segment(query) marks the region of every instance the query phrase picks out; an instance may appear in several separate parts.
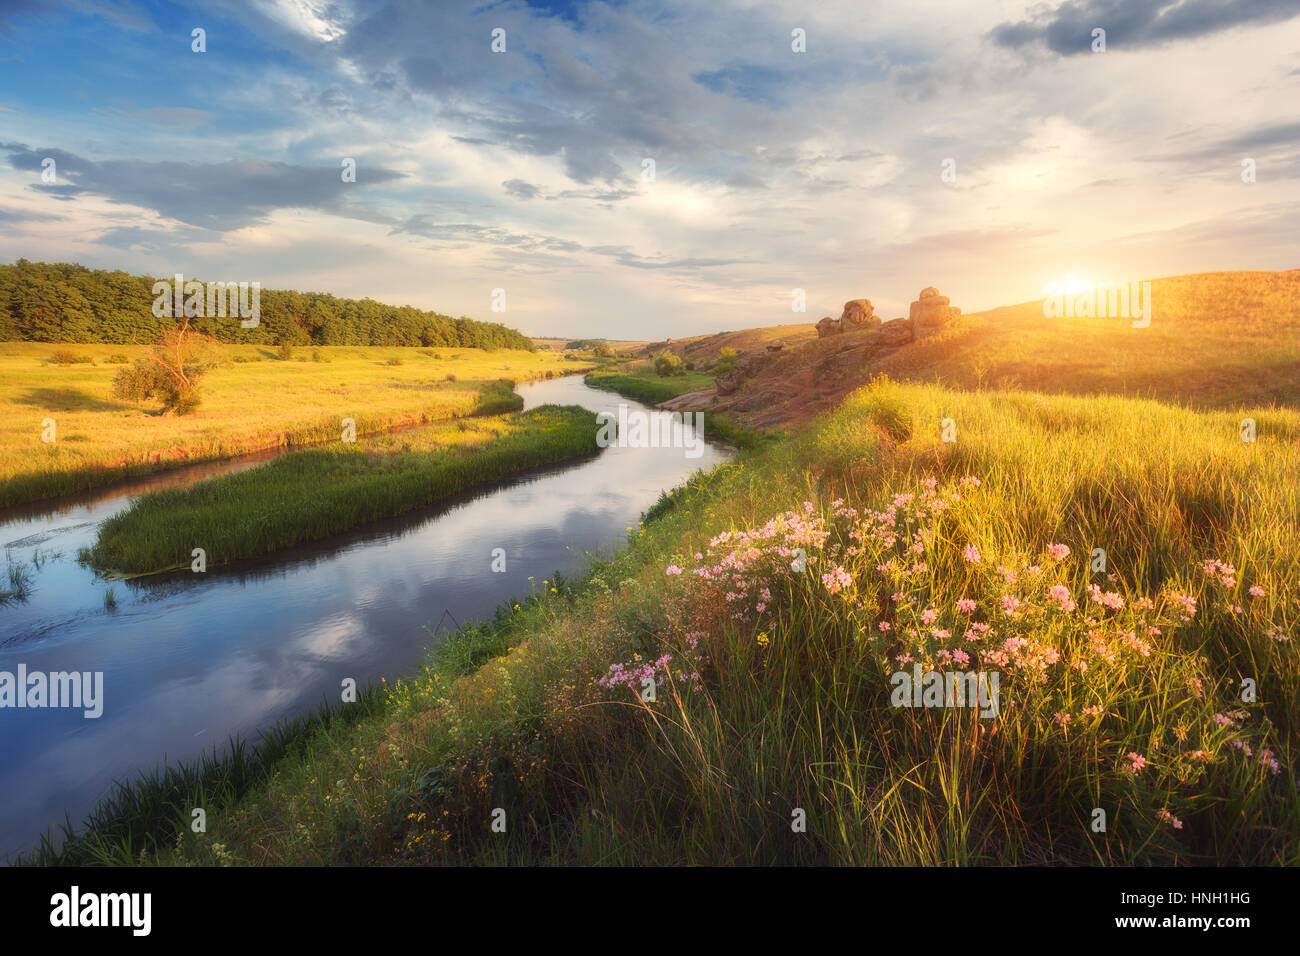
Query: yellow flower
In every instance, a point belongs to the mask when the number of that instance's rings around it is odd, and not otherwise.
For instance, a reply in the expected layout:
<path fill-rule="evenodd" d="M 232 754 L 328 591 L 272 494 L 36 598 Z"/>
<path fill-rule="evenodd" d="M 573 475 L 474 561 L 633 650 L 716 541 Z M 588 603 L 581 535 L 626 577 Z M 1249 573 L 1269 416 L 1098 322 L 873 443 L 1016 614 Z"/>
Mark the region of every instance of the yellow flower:
<path fill-rule="evenodd" d="M 762 632 L 757 635 L 756 642 L 761 646 L 767 646 L 769 643 L 768 635 L 764 632 Z"/>

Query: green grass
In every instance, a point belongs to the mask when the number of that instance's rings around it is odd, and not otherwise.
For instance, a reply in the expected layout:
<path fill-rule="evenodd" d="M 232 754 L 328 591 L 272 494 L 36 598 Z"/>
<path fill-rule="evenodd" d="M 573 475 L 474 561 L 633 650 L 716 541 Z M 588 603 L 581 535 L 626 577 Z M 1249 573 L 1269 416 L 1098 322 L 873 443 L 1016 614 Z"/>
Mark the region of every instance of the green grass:
<path fill-rule="evenodd" d="M 1293 780 L 1300 751 L 1300 556 L 1293 547 L 1300 529 L 1300 413 L 1267 408 L 1203 413 L 1131 398 L 966 393 L 932 386 L 879 384 L 860 391 L 796 438 L 769 443 L 692 480 L 652 508 L 623 551 L 575 583 L 557 580 L 443 644 L 420 673 L 387 685 L 377 712 L 311 738 L 194 835 L 182 813 L 157 826 L 145 863 L 1014 864 L 1300 864 L 1300 803 Z M 988 721 L 967 710 L 891 707 L 890 676 L 904 651 L 940 669 L 939 650 L 956 647 L 1002 676 L 1000 716 Z M 642 703 L 635 688 L 599 686 L 612 663 L 638 667 L 666 652 L 673 656 L 655 703 Z M 759 531 L 743 546 L 744 580 L 715 585 L 689 572 L 723 558 L 732 546 L 708 544 L 721 531 Z M 772 549 L 801 520 L 828 531 L 824 545 L 808 537 L 803 573 Z M 863 516 L 888 509 L 900 493 L 918 496 L 896 506 L 895 540 L 859 527 Z M 123 823 L 104 820 L 100 855 L 117 859 Z M 1232 563 L 1236 580 L 1224 587 L 1200 567 L 1209 558 Z M 1060 583 L 1080 608 L 1055 610 L 1046 588 Z M 1117 611 L 1091 601 L 1088 585 L 1123 596 Z M 959 638 L 972 619 L 995 628 L 984 642 Z M 852 582 L 837 594 L 821 577 L 839 565 Z M 1196 614 L 1180 621 L 1173 593 L 1196 600 Z M 1257 442 L 1239 440 L 1241 417 L 1258 422 Z M 1105 548 L 1108 574 L 1091 572 L 1092 549 Z M 1007 637 L 1021 641 L 1015 660 L 997 659 Z M 490 830 L 495 807 L 507 809 L 507 833 Z M 1138 773 L 1124 770 L 1131 751 L 1148 761 Z M 943 419 L 956 423 L 956 442 L 940 440 Z M 1106 810 L 1106 832 L 1091 829 L 1094 808 Z M 1022 601 L 1017 619 L 1005 615 L 1003 596 Z M 1258 699 L 1241 700 L 1245 677 L 1256 681 Z M 791 831 L 794 811 L 806 812 L 807 833 Z M 915 530 L 923 530 L 921 555 L 905 551 Z M 1281 765 L 1276 776 L 1260 758 L 1266 747 Z M 1052 542 L 1071 548 L 1063 560 L 1045 553 Z M 757 611 L 760 575 L 772 594 Z"/>
<path fill-rule="evenodd" d="M 679 375 L 663 377 L 657 375 L 643 361 L 614 366 L 623 371 L 614 371 L 603 369 L 586 373 L 584 382 L 591 387 L 610 391 L 654 406 L 684 393 L 712 385 L 714 380 L 712 375 L 693 371 Z M 752 428 L 705 410 L 704 415 L 704 435 L 711 440 L 720 441 L 738 448 L 751 448 L 773 437 Z"/>
<path fill-rule="evenodd" d="M 583 380 L 590 387 L 611 391 L 648 404 L 654 405 L 690 391 L 713 385 L 713 376 L 694 371 L 672 376 L 659 377 L 651 370 L 630 373 L 626 371 L 601 370 L 588 373 Z"/>
<path fill-rule="evenodd" d="M 456 423 L 382 435 L 354 443 L 334 442 L 329 446 L 291 452 L 257 468 L 213 478 L 185 488 L 158 491 L 137 498 L 129 508 L 104 521 L 86 560 L 102 571 L 119 574 L 139 574 L 190 567 L 193 548 L 204 548 L 208 567 L 263 555 L 425 506 L 472 487 L 533 468 L 570 460 L 597 452 L 595 415 L 577 406 L 546 406 L 500 418 L 464 419 Z M 522 401 L 509 392 L 499 398 L 512 406 Z"/>
<path fill-rule="evenodd" d="M 57 349 L 64 364 L 51 363 L 51 346 L 43 343 L 0 343 L 0 507 L 68 494 L 113 483 L 126 477 L 278 447 L 310 444 L 337 438 L 342 418 L 353 418 L 359 434 L 506 410 L 500 400 L 501 381 L 512 383 L 569 374 L 582 370 L 555 353 L 461 349 L 446 358 L 435 358 L 424 350 L 332 346 L 296 350 L 294 359 L 279 360 L 273 347 L 221 345 L 222 363 L 202 378 L 202 403 L 192 415 L 159 415 L 156 403 L 138 405 L 112 397 L 112 382 L 122 363 L 146 354 L 143 346 L 68 344 Z M 42 441 L 46 418 L 55 421 L 55 442 Z"/>

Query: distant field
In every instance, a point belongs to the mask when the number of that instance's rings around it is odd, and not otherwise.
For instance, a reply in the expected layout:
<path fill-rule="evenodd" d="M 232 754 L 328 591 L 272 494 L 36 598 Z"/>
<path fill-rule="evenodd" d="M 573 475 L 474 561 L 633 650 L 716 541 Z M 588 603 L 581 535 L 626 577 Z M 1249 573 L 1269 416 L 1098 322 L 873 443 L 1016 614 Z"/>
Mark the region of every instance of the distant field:
<path fill-rule="evenodd" d="M 491 410 L 500 411 L 500 379 L 515 382 L 579 372 L 582 367 L 554 352 L 488 351 L 466 348 L 302 347 L 291 360 L 281 361 L 273 348 L 262 346 L 222 346 L 223 364 L 203 378 L 201 407 L 189 416 L 159 416 L 155 405 L 137 405 L 111 397 L 112 379 L 122 364 L 108 364 L 113 355 L 132 359 L 146 354 L 143 346 L 0 343 L 0 506 L 55 496 L 184 462 L 222 458 L 263 448 L 339 438 L 343 418 L 353 418 L 359 435 L 401 425 L 448 419 L 483 410 L 480 396 L 487 391 L 496 397 Z M 60 366 L 48 361 L 57 348 L 94 361 Z M 54 419 L 56 441 L 42 442 L 43 420 Z"/>

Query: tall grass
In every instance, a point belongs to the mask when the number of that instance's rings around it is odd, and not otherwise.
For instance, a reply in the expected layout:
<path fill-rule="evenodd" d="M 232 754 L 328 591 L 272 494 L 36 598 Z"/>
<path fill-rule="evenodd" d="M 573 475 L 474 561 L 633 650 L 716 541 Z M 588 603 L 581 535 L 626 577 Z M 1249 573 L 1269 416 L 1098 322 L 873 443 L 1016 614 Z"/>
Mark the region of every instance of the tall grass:
<path fill-rule="evenodd" d="M 208 566 L 255 557 L 428 505 L 484 482 L 597 452 L 595 415 L 577 406 L 544 406 L 501 419 L 476 419 L 375 438 L 360 444 L 342 443 L 290 453 L 257 468 L 213 478 L 185 488 L 157 491 L 138 498 L 129 508 L 104 521 L 86 558 L 98 569 L 130 574 L 190 567 L 193 548 L 203 548 Z"/>

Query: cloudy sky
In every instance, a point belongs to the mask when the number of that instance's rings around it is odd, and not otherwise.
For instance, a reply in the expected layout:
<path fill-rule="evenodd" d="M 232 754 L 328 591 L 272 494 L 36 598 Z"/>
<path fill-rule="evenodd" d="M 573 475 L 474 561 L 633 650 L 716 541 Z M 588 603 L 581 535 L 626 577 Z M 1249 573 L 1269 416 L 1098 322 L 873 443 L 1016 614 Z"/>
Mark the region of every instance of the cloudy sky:
<path fill-rule="evenodd" d="M 868 296 L 886 318 L 902 314 L 921 287 L 934 284 L 967 311 L 1033 299 L 1064 275 L 1111 282 L 1198 271 L 1300 267 L 1300 5 L 1293 0 L 1160 0 L 805 2 L 366 2 L 362 0 L 225 0 L 183 5 L 141 0 L 5 0 L 0 5 L 0 260 L 30 259 L 326 291 L 502 321 L 534 334 L 654 338 L 837 316 L 845 299 Z M 506 315 L 490 312 L 495 288 L 506 289 Z M 791 312 L 794 288 L 806 289 L 807 313 Z M 192 52 L 194 28 L 205 30 L 206 53 Z M 41 182 L 44 159 L 55 160 L 56 181 Z M 343 160 L 356 160 L 356 182 L 343 182 Z M 1242 162 L 1254 160 L 1256 182 L 1243 183 Z M 1105 52 L 1094 52 L 1094 29 L 1105 29 Z M 491 49 L 496 29 L 504 30 L 504 53 Z"/>

